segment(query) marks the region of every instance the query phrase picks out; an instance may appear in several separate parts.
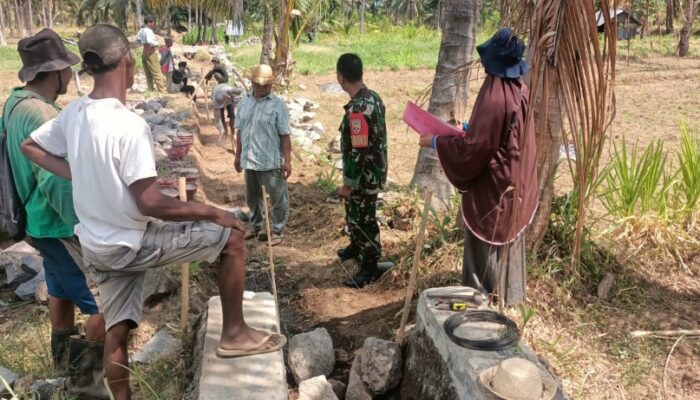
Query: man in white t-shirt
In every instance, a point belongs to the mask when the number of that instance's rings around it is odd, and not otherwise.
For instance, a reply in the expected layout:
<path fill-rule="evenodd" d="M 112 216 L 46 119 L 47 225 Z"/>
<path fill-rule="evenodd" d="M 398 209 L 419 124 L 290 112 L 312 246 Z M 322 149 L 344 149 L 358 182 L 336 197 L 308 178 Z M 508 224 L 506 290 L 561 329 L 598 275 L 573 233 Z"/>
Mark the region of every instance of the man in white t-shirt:
<path fill-rule="evenodd" d="M 222 357 L 236 357 L 275 351 L 284 346 L 287 340 L 284 336 L 258 331 L 247 326 L 243 317 L 242 307 L 245 273 L 245 249 L 241 225 L 232 213 L 209 206 L 179 201 L 161 194 L 157 185 L 153 146 L 149 128 L 145 121 L 125 108 L 126 90 L 133 84 L 135 63 L 127 40 L 122 31 L 112 25 L 98 24 L 87 29 L 78 43 L 84 67 L 94 78 L 94 90 L 90 94 L 71 103 L 55 118 L 34 131 L 21 148 L 23 153 L 43 168 L 72 181 L 75 211 L 80 221 L 74 233 L 80 238 L 84 259 L 97 283 L 103 301 L 107 332 L 104 357 L 105 375 L 116 400 L 129 399 L 127 343 L 130 330 L 138 326 L 142 312 L 144 279 L 148 269 L 197 260 L 213 262 L 220 256 L 219 286 L 223 312 L 223 327 L 217 354 Z"/>
<path fill-rule="evenodd" d="M 147 80 L 147 86 L 150 91 L 156 91 L 160 93 L 167 92 L 160 71 L 160 58 L 157 50 L 158 42 L 154 32 L 155 26 L 155 19 L 151 16 L 146 16 L 144 20 L 145 24 L 138 32 L 136 38 L 137 43 L 143 46 L 142 55 L 142 62 Z"/>

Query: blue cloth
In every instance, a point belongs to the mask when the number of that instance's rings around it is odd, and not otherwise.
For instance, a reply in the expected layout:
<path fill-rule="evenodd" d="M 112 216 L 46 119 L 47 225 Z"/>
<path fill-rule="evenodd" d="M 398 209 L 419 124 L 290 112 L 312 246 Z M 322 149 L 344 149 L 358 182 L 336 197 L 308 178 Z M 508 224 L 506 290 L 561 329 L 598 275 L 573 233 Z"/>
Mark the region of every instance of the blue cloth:
<path fill-rule="evenodd" d="M 48 294 L 53 297 L 64 300 L 70 300 L 80 309 L 83 314 L 91 315 L 98 314 L 99 310 L 94 297 L 88 287 L 85 276 L 62 242 L 58 239 L 52 238 L 32 238 L 32 244 L 40 253 L 44 260 L 44 265 L 45 277 L 48 289 Z"/>
<path fill-rule="evenodd" d="M 524 52 L 526 47 L 523 41 L 519 39 L 511 29 L 507 28 L 502 28 L 491 38 L 477 47 L 481 62 L 487 72 L 500 77 L 514 79 L 519 78 L 527 72 L 529 68 L 527 62 L 523 60 Z"/>
<path fill-rule="evenodd" d="M 242 169 L 246 170 L 263 171 L 276 170 L 282 167 L 283 159 L 280 136 L 290 134 L 289 117 L 287 108 L 283 100 L 272 93 L 258 100 L 250 93 L 243 97 L 236 112 L 235 129 L 239 130 L 242 148 L 240 156 Z"/>

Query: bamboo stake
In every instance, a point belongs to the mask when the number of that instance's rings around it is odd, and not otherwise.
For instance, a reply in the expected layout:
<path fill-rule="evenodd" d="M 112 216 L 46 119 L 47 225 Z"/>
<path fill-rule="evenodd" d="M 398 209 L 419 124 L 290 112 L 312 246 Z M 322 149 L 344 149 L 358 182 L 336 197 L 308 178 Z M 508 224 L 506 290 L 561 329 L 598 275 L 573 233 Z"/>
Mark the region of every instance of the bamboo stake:
<path fill-rule="evenodd" d="M 629 336 L 632 338 L 640 338 L 644 337 L 653 336 L 666 337 L 673 338 L 677 337 L 681 335 L 690 336 L 700 336 L 700 329 L 693 330 L 673 330 L 651 331 L 638 331 L 640 330 L 630 332 Z"/>
<path fill-rule="evenodd" d="M 184 262 L 181 266 L 181 316 L 180 327 L 182 331 L 186 333 L 188 329 L 189 309 L 189 264 Z M 179 195 L 181 201 L 187 201 L 186 190 L 186 177 L 178 177 L 178 183 Z"/>
<path fill-rule="evenodd" d="M 237 78 L 240 82 L 247 92 L 250 91 L 249 87 L 247 86 L 242 78 L 235 68 L 232 68 L 233 73 L 235 74 Z"/>
<path fill-rule="evenodd" d="M 422 252 L 425 232 L 429 211 L 430 204 L 432 196 L 432 191 L 426 190 L 424 201 L 424 207 L 418 234 L 410 276 L 409 283 L 406 293 L 405 301 L 402 313 L 402 316 L 397 338 L 399 344 L 402 344 L 404 339 L 406 324 L 408 320 L 409 311 L 415 288 L 417 271 L 420 260 L 420 256 Z"/>
<path fill-rule="evenodd" d="M 268 253 L 270 266 L 271 278 L 271 283 L 278 321 L 277 322 L 277 333 L 280 334 L 281 332 L 281 317 L 279 311 L 278 295 L 277 292 L 275 276 L 275 271 L 273 254 L 271 238 L 271 229 L 269 215 L 268 197 L 266 189 L 263 185 L 262 189 L 264 201 L 264 213 L 266 224 L 267 239 L 268 249 Z"/>

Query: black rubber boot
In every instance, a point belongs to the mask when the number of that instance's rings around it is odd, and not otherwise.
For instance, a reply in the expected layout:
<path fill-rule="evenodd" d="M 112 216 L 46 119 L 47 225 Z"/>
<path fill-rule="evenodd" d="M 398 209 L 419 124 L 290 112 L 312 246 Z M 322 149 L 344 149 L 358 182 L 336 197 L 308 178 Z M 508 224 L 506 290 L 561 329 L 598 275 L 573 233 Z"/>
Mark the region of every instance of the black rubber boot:
<path fill-rule="evenodd" d="M 64 376 L 67 372 L 67 355 L 69 344 L 69 340 L 72 335 L 76 335 L 78 333 L 77 326 L 70 329 L 52 329 L 51 334 L 51 347 L 54 371 L 55 376 Z"/>
<path fill-rule="evenodd" d="M 375 281 L 381 277 L 382 273 L 378 269 L 376 263 L 371 263 L 369 264 L 363 264 L 360 269 L 360 270 L 354 277 L 350 278 L 343 282 L 345 286 L 356 288 L 361 288 Z"/>
<path fill-rule="evenodd" d="M 84 337 L 76 336 L 71 336 L 68 352 L 68 376 L 66 381 L 67 391 L 78 399 L 83 400 L 109 400 L 108 392 L 104 382 L 103 358 L 104 346 L 104 342 L 93 342 L 85 340 Z"/>
<path fill-rule="evenodd" d="M 360 249 L 354 245 L 350 244 L 350 245 L 345 248 L 344 248 L 337 250 L 337 254 L 339 258 L 343 261 L 349 260 L 357 258 L 360 254 Z"/>

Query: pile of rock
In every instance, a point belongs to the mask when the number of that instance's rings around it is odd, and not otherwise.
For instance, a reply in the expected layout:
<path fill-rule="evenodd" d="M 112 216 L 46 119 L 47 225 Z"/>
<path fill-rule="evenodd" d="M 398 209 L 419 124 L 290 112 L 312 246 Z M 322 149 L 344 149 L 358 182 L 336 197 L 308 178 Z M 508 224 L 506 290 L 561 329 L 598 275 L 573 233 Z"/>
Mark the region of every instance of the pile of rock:
<path fill-rule="evenodd" d="M 322 149 L 314 143 L 319 141 L 325 131 L 323 124 L 320 122 L 314 122 L 316 115 L 315 111 L 320 108 L 319 104 L 301 97 L 297 97 L 286 101 L 286 103 L 289 113 L 291 129 L 291 136 L 294 143 L 299 146 L 306 152 L 312 155 L 321 155 Z"/>
<path fill-rule="evenodd" d="M 193 141 L 193 134 L 179 125 L 190 116 L 190 112 L 176 112 L 172 109 L 166 108 L 167 100 L 160 98 L 153 98 L 149 100 L 140 102 L 127 102 L 127 107 L 145 119 L 151 129 L 151 133 L 154 140 L 154 147 L 155 157 L 157 161 L 169 158 L 174 160 L 178 160 L 185 157 L 191 148 Z"/>
<path fill-rule="evenodd" d="M 245 46 L 257 44 L 261 43 L 261 38 L 256 36 L 252 36 L 238 43 L 237 46 Z"/>

